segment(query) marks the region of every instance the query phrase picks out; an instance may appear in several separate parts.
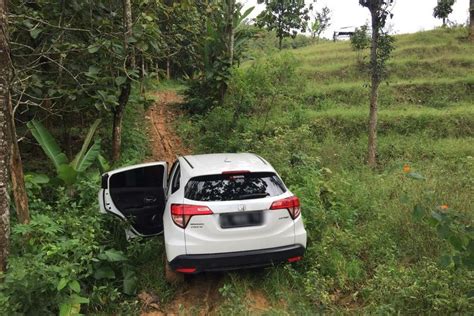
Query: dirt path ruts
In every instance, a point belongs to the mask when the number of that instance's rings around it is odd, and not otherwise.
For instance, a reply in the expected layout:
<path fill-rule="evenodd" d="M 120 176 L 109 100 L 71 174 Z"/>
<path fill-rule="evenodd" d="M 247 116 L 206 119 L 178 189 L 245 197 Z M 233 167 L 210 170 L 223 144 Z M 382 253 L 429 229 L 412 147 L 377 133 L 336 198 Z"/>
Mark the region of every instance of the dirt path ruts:
<path fill-rule="evenodd" d="M 173 129 L 173 123 L 178 111 L 178 106 L 182 101 L 182 97 L 178 95 L 175 91 L 162 91 L 155 94 L 157 100 L 154 105 L 149 108 L 146 115 L 150 122 L 149 134 L 152 151 L 152 159 L 155 161 L 167 161 L 170 165 L 176 160 L 176 156 L 189 154 L 189 150 L 183 146 L 181 139 L 177 136 Z"/>

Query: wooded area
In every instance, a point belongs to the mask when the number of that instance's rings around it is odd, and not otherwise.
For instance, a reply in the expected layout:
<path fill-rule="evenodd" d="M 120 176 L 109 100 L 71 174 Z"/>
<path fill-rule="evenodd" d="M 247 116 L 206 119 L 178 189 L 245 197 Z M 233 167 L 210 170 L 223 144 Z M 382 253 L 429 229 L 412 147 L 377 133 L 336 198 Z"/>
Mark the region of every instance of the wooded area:
<path fill-rule="evenodd" d="M 449 18 L 454 1 L 442 1 L 432 10 L 434 17 L 443 19 L 442 29 L 395 37 L 387 33 L 393 1 L 363 0 L 357 2 L 371 13 L 370 28 L 359 27 L 350 41 L 331 42 L 321 37 L 331 23 L 331 12 L 327 7 L 317 12 L 313 2 L 277 0 L 257 2 L 263 11 L 253 20 L 249 19 L 254 10 L 235 0 L 163 1 L 137 0 L 60 1 L 48 0 L 0 0 L 0 314 L 20 313 L 74 315 L 79 313 L 136 314 L 145 309 L 136 298 L 138 293 L 155 291 L 164 307 L 178 290 L 163 283 L 161 260 L 163 245 L 160 240 L 125 241 L 121 222 L 99 215 L 96 198 L 102 172 L 151 159 L 146 112 L 160 102 L 159 90 L 182 94 L 184 99 L 168 119 L 191 152 L 255 152 L 267 158 L 301 199 L 311 242 L 304 264 L 271 268 L 260 273 L 229 274 L 212 284 L 221 306 L 213 311 L 222 314 L 239 313 L 237 302 L 257 291 L 264 291 L 269 310 L 299 314 L 323 312 L 396 313 L 468 313 L 473 307 L 472 293 L 474 249 L 472 189 L 473 185 L 474 87 L 473 77 L 474 1 L 470 0 L 470 24 L 450 27 Z M 304 295 L 288 294 L 298 287 Z"/>

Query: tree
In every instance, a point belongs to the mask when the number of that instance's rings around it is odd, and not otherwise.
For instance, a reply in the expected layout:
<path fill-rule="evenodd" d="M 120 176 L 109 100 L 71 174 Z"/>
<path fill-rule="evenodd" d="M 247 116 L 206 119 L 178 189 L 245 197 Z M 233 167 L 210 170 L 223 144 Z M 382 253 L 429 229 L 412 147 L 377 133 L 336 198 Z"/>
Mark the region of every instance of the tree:
<path fill-rule="evenodd" d="M 369 28 L 367 24 L 360 27 L 357 27 L 354 32 L 350 38 L 351 44 L 352 49 L 357 52 L 357 61 L 358 67 L 363 71 L 366 67 L 362 54 L 364 50 L 370 47 L 371 40 L 371 36 L 369 34 Z"/>
<path fill-rule="evenodd" d="M 164 5 L 162 1 L 137 0 L 130 2 L 130 6 L 122 0 L 68 1 L 42 0 L 39 6 L 38 1 L 13 1 L 10 10 L 10 25 L 12 56 L 15 73 L 12 83 L 12 99 L 17 109 L 17 122 L 25 122 L 35 118 L 45 124 L 64 147 L 68 158 L 72 159 L 76 144 L 73 139 L 79 128 L 80 134 L 87 131 L 87 121 L 98 117 L 114 122 L 109 143 L 114 145 L 114 160 L 120 156 L 122 122 L 124 118 L 133 83 L 149 74 L 148 69 L 157 69 L 157 62 L 169 62 L 177 74 L 190 73 L 199 68 L 197 47 L 202 43 L 204 29 L 201 15 L 197 14 L 196 3 L 190 0 L 166 1 L 170 7 Z M 133 13 L 133 34 L 124 34 L 125 25 L 124 10 L 127 5 Z M 147 101 L 145 96 L 133 96 L 134 103 Z M 134 57 L 141 70 L 132 66 Z M 171 30 L 164 37 L 162 30 Z M 19 130 L 24 130 L 24 126 L 19 124 Z M 171 12 L 170 19 L 165 18 Z"/>
<path fill-rule="evenodd" d="M 8 168 L 12 187 L 11 189 L 15 205 L 15 209 L 19 223 L 26 224 L 30 222 L 30 219 L 28 203 L 28 198 L 25 185 L 23 167 L 20 151 L 17 138 L 15 119 L 15 115 L 10 94 L 10 80 L 8 77 L 8 87 L 7 85 L 8 93 L 7 108 L 5 112 L 6 124 L 7 129 L 6 134 L 9 138 L 9 161 Z M 4 73 L 10 76 L 11 74 L 7 66 L 7 68 Z M 11 57 L 9 53 L 8 58 L 9 64 L 11 67 Z"/>
<path fill-rule="evenodd" d="M 8 103 L 7 117 L 8 134 L 10 138 L 10 157 L 9 168 L 12 187 L 12 192 L 15 204 L 15 209 L 19 223 L 26 224 L 30 222 L 28 198 L 25 185 L 23 166 L 22 160 L 18 143 L 16 129 L 15 117 L 12 105 L 11 98 Z"/>
<path fill-rule="evenodd" d="M 241 13 L 242 5 L 234 0 L 227 0 L 212 2 L 208 4 L 206 9 L 205 30 L 204 38 L 201 42 L 199 49 L 201 53 L 201 63 L 199 72 L 195 77 L 186 93 L 187 105 L 190 111 L 194 113 L 203 113 L 210 109 L 214 106 L 223 104 L 227 86 L 231 76 L 231 71 L 234 66 L 238 64 L 242 56 L 245 46 L 246 41 L 250 38 L 251 32 L 246 28 L 245 20 L 253 10 L 253 6 L 245 11 Z"/>
<path fill-rule="evenodd" d="M 125 112 L 125 108 L 129 100 L 131 89 L 131 77 L 127 74 L 125 83 L 121 85 L 121 91 L 118 100 L 118 105 L 112 108 L 113 116 L 112 150 L 112 161 L 117 162 L 120 157 L 121 145 L 122 141 L 121 141 L 123 118 Z M 132 28 L 133 26 L 131 0 L 123 0 L 123 17 L 124 33 L 123 46 L 126 56 L 125 71 L 134 70 L 135 66 L 135 55 L 133 49 L 130 44 L 133 33 Z"/>
<path fill-rule="evenodd" d="M 362 25 L 361 27 L 357 27 L 354 32 L 352 36 L 350 38 L 351 42 L 351 46 L 354 51 L 360 51 L 370 47 L 371 39 L 369 35 L 369 29 L 368 25 Z"/>
<path fill-rule="evenodd" d="M 455 1 L 456 0 L 438 0 L 438 4 L 437 5 L 434 9 L 433 15 L 435 18 L 439 18 L 443 20 L 443 27 L 446 26 L 446 22 L 448 17 L 453 11 L 452 6 L 454 5 Z"/>
<path fill-rule="evenodd" d="M 470 41 L 474 42 L 474 0 L 470 0 L 470 36 L 469 34 Z"/>
<path fill-rule="evenodd" d="M 228 0 L 226 4 L 226 13 L 225 11 L 226 19 L 226 23 L 225 32 L 227 36 L 227 54 L 229 62 L 230 67 L 232 67 L 234 59 L 234 53 L 235 35 L 234 20 L 235 16 L 236 2 L 235 0 Z M 240 11 L 240 6 L 239 9 Z"/>
<path fill-rule="evenodd" d="M 377 127 L 378 105 L 378 89 L 382 80 L 386 74 L 386 62 L 389 58 L 393 49 L 394 38 L 385 33 L 383 29 L 386 23 L 388 17 L 393 17 L 389 10 L 394 0 L 359 0 L 360 5 L 369 9 L 371 16 L 372 36 L 371 40 L 369 72 L 371 77 L 370 100 L 370 104 L 368 136 L 368 163 L 371 168 L 376 167 L 377 139 Z"/>
<path fill-rule="evenodd" d="M 288 37 L 296 37 L 298 30 L 305 33 L 309 19 L 310 21 L 309 13 L 312 8 L 312 3 L 307 7 L 304 0 L 258 0 L 258 4 L 265 3 L 267 7 L 257 17 L 257 26 L 262 27 L 266 27 L 269 31 L 275 30 L 279 41 L 279 48 L 281 51 L 283 38 Z"/>
<path fill-rule="evenodd" d="M 311 34 L 313 39 L 317 38 L 319 39 L 322 33 L 329 28 L 330 24 L 330 19 L 331 19 L 330 15 L 331 11 L 328 7 L 324 7 L 321 12 L 316 12 L 315 20 L 314 21 L 311 26 Z"/>
<path fill-rule="evenodd" d="M 0 0 L 0 272 L 6 271 L 9 252 L 9 236 L 10 232 L 9 213 L 9 199 L 7 187 L 8 179 L 9 143 L 9 138 L 7 134 L 8 122 L 8 111 L 11 100 L 9 91 L 10 67 L 11 64 L 9 52 L 7 25 L 7 0 Z"/>

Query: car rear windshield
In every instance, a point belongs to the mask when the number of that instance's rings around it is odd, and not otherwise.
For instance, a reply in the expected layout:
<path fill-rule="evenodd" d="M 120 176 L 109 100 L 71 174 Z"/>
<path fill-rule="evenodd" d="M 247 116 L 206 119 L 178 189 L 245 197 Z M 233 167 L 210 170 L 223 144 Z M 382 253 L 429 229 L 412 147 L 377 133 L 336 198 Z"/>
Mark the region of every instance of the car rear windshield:
<path fill-rule="evenodd" d="M 287 190 L 284 185 L 277 175 L 273 173 L 267 172 L 263 173 L 225 174 L 195 177 L 190 179 L 185 188 L 185 198 L 198 201 L 221 201 L 242 200 L 262 198 L 276 196 L 283 193 Z"/>

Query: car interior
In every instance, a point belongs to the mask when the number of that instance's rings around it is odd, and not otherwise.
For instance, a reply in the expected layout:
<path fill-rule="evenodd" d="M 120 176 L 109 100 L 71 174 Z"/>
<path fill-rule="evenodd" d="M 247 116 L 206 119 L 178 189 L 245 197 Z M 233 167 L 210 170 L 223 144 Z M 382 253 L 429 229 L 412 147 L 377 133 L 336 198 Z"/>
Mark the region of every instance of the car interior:
<path fill-rule="evenodd" d="M 111 176 L 109 184 L 110 186 L 110 194 L 113 202 L 118 210 L 128 219 L 135 230 L 141 234 L 155 234 L 160 233 L 163 229 L 163 225 L 162 218 L 165 206 L 165 194 L 163 186 L 164 167 L 160 165 L 139 168 L 118 173 Z"/>

